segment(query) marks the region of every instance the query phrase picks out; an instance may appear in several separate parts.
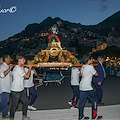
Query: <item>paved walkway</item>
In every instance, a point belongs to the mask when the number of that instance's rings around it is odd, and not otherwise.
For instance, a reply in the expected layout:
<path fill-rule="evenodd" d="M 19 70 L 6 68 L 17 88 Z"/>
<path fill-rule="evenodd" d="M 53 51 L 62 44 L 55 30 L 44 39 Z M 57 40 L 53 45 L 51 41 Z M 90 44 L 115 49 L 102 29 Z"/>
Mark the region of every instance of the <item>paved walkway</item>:
<path fill-rule="evenodd" d="M 44 110 L 32 111 L 28 111 L 28 116 L 33 120 L 78 120 L 78 109 L 56 109 L 52 110 Z M 98 114 L 103 116 L 103 119 L 101 120 L 120 120 L 120 105 L 111 105 L 109 106 L 102 106 L 98 107 Z M 21 120 L 22 114 L 22 113 L 23 112 L 20 111 L 16 112 L 15 116 L 15 120 Z M 85 114 L 86 116 L 90 116 L 91 114 L 91 107 L 85 107 Z M 2 119 L 0 114 L 0 120 Z"/>

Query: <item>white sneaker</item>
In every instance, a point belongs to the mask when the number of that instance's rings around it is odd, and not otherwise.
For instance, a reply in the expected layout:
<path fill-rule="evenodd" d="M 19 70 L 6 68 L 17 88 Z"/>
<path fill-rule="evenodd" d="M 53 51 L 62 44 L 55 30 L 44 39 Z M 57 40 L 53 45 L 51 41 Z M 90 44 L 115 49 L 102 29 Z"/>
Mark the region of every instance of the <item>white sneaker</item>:
<path fill-rule="evenodd" d="M 33 120 L 28 117 L 24 119 L 21 120 L 31 120 Z"/>
<path fill-rule="evenodd" d="M 69 109 L 79 109 L 75 106 L 73 106 Z"/>
<path fill-rule="evenodd" d="M 70 101 L 67 103 L 72 106 L 72 102 Z"/>
<path fill-rule="evenodd" d="M 32 106 L 28 106 L 29 111 L 30 110 L 34 110 L 34 111 L 38 109 Z"/>

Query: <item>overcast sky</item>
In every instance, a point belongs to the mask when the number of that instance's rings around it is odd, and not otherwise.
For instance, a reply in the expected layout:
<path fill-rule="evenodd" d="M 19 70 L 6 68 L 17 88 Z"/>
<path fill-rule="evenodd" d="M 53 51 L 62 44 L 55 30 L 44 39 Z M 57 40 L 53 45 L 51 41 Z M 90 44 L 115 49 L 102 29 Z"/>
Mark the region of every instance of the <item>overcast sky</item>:
<path fill-rule="evenodd" d="M 3 40 L 7 39 L 7 38 L 24 30 L 27 25 L 33 23 L 39 23 L 41 22 L 49 16 L 53 18 L 58 17 L 62 18 L 61 19 L 69 21 L 75 23 L 80 23 L 83 25 L 94 25 L 99 23 L 106 19 L 108 17 L 112 15 L 120 10 L 120 0 L 0 0 L 0 41 Z"/>

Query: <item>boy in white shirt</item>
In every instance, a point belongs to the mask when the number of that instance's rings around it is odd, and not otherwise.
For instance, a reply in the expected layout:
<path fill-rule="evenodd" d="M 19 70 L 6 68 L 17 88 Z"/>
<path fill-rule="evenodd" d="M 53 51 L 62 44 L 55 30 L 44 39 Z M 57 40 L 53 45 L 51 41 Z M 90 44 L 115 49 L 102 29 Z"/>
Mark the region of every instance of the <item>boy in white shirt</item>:
<path fill-rule="evenodd" d="M 0 112 L 2 112 L 2 118 L 4 119 L 9 118 L 8 111 L 8 106 L 10 94 L 11 91 L 10 91 L 12 80 L 12 76 L 11 69 L 14 67 L 12 66 L 14 65 L 10 64 L 11 60 L 10 56 L 6 54 L 4 54 L 2 60 L 3 60 L 1 65 L 0 66 Z"/>
<path fill-rule="evenodd" d="M 35 69 L 32 69 L 31 72 L 31 74 L 29 78 L 27 80 L 25 77 L 24 82 L 24 86 L 27 93 L 27 95 L 30 100 L 30 101 L 28 107 L 29 110 L 37 110 L 34 106 L 33 108 L 33 103 L 34 103 L 37 97 L 37 89 L 36 91 L 35 86 L 33 82 L 33 75 L 36 75 L 37 77 L 37 73 Z M 27 62 L 28 65 L 30 65 L 32 61 L 33 60 L 28 59 Z M 27 73 L 29 69 L 26 67 L 24 68 L 25 72 L 26 73 Z M 31 99 L 30 99 L 30 95 L 31 95 Z"/>
<path fill-rule="evenodd" d="M 76 67 L 72 67 L 71 74 L 71 82 L 70 80 L 72 91 L 73 89 L 73 96 L 70 102 L 67 103 L 69 104 L 73 107 L 70 108 L 72 109 L 77 107 L 74 105 L 76 105 L 79 98 L 79 76 L 80 72 L 78 68 Z"/>
<path fill-rule="evenodd" d="M 28 100 L 28 98 L 26 94 L 26 91 L 24 89 L 24 78 L 29 78 L 31 73 L 31 67 L 33 66 L 29 65 L 28 66 L 29 69 L 27 74 L 26 75 L 23 69 L 22 65 L 24 65 L 25 61 L 25 60 L 24 56 L 20 55 L 17 55 L 16 60 L 17 58 L 18 64 L 14 67 L 13 72 L 13 80 L 11 88 L 11 94 L 12 102 L 10 110 L 10 120 L 14 120 L 14 117 L 16 109 L 18 105 L 19 101 L 22 102 L 23 106 L 22 107 L 22 120 L 32 120 L 28 117 L 27 116 Z"/>
<path fill-rule="evenodd" d="M 92 119 L 100 119 L 103 117 L 101 116 L 97 116 L 97 98 L 96 93 L 93 89 L 91 83 L 92 85 L 92 79 L 93 75 L 97 76 L 98 74 L 96 70 L 94 68 L 92 64 L 93 64 L 93 57 L 92 59 L 91 55 L 84 55 L 84 57 L 83 57 L 86 64 L 82 66 L 81 71 L 82 78 L 80 82 L 80 94 L 79 109 L 79 116 L 78 120 L 90 119 L 88 118 L 90 117 L 85 117 L 83 111 L 84 113 L 84 109 L 87 98 L 89 98 L 92 104 Z"/>

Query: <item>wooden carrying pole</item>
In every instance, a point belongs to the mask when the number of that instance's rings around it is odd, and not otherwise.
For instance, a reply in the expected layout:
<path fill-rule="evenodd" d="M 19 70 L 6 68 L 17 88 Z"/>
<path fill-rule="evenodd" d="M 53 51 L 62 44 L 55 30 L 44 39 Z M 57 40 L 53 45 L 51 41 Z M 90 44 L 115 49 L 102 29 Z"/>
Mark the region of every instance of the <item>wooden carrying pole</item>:
<path fill-rule="evenodd" d="M 73 65 L 72 63 L 67 63 L 69 64 L 65 63 L 61 64 L 57 63 L 59 64 L 55 63 L 54 64 L 50 63 L 46 64 L 48 63 L 37 63 L 39 64 L 35 64 L 31 66 L 34 67 L 40 68 L 38 67 L 42 68 L 46 68 L 57 67 L 63 67 L 61 68 L 65 67 L 69 68 L 67 67 L 75 67 L 73 66 L 80 67 L 81 67 L 85 64 L 77 64 Z M 27 67 L 29 65 L 26 64 L 24 65 L 23 66 L 23 67 Z M 97 66 L 97 64 L 93 64 L 93 66 Z M 15 66 L 15 65 L 14 64 L 14 66 Z"/>

